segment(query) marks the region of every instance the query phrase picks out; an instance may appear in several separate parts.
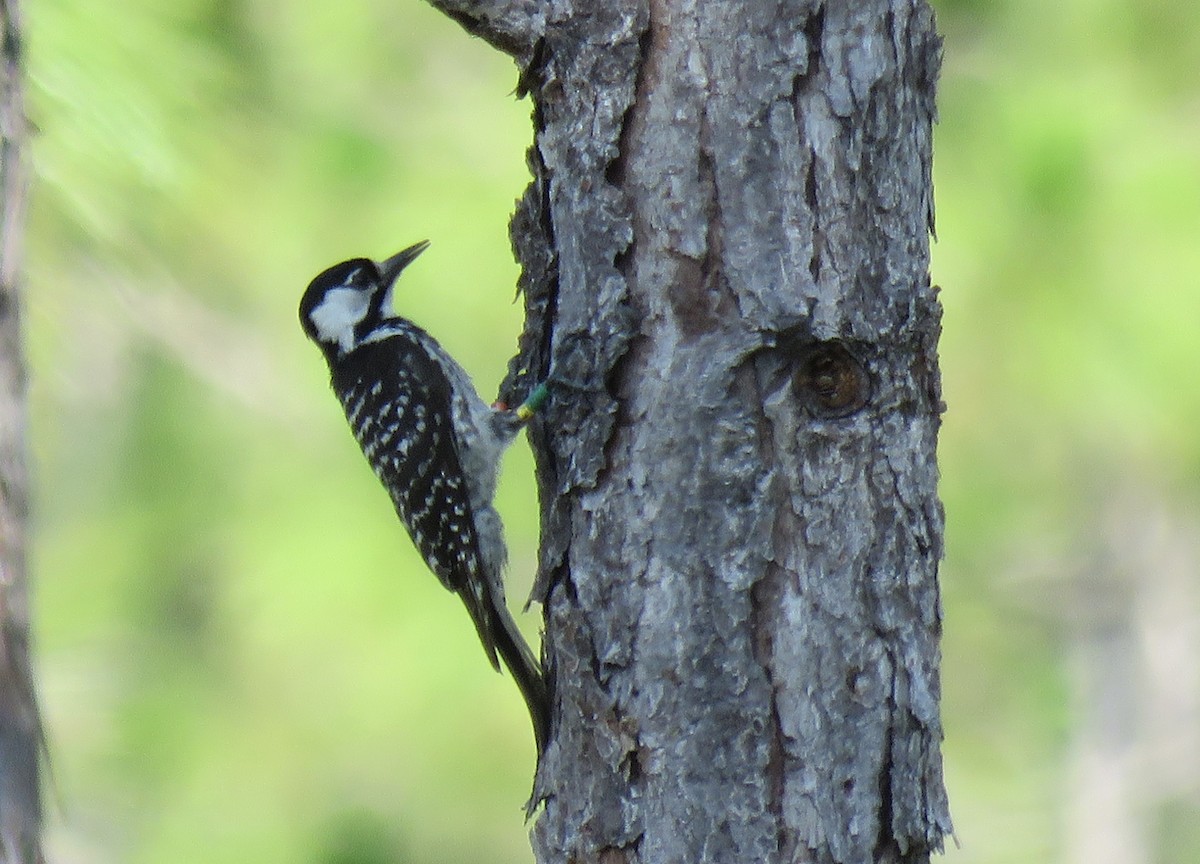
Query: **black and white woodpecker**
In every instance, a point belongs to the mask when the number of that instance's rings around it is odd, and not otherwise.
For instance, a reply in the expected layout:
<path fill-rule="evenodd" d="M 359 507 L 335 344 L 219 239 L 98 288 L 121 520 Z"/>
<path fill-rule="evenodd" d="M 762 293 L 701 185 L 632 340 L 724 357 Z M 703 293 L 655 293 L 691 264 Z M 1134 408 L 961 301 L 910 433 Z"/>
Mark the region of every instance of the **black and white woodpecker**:
<path fill-rule="evenodd" d="M 320 347 L 330 368 L 332 386 L 364 455 L 390 496 L 396 511 L 427 565 L 445 587 L 462 598 L 494 669 L 502 658 L 517 683 L 531 715 L 539 757 L 546 743 L 548 720 L 547 692 L 541 669 L 506 607 L 502 578 L 506 555 L 502 523 L 493 503 L 500 458 L 519 430 L 547 398 L 543 384 L 516 410 L 487 404 L 478 394 L 466 371 L 424 330 L 391 310 L 395 279 L 429 244 L 422 241 L 379 263 L 363 258 L 349 260 L 325 270 L 310 283 L 302 298 L 299 315 L 305 332 Z"/>

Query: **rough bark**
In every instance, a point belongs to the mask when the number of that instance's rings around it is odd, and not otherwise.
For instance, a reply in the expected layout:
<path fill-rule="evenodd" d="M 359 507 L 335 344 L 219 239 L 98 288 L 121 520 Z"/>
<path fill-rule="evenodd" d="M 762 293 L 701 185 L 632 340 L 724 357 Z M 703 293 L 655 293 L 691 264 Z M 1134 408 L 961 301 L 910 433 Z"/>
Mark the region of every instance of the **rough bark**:
<path fill-rule="evenodd" d="M 25 208 L 26 174 L 23 152 L 26 128 L 22 96 L 21 44 L 16 0 L 0 0 L 0 53 L 4 59 L 0 85 L 0 323 L 0 864 L 31 864 L 42 860 L 40 845 L 41 816 L 38 765 L 41 736 L 31 672 L 25 552 L 27 493 L 25 376 L 20 329 L 20 262 Z"/>
<path fill-rule="evenodd" d="M 596 4 L 433 1 L 522 63 L 520 90 L 534 97 L 533 180 L 511 226 L 528 316 L 522 347 L 502 394 L 510 402 L 549 369 L 572 385 L 532 429 L 543 515 L 540 569 L 533 596 L 545 607 L 544 655 L 553 695 L 553 738 L 538 771 L 534 796 L 544 805 L 533 835 L 542 862 L 925 862 L 951 828 L 941 776 L 937 569 L 943 546 L 935 451 L 941 405 L 936 354 L 940 308 L 928 276 L 928 236 L 932 228 L 931 133 L 940 44 L 925 0 L 619 0 Z M 497 36 L 490 23 L 521 20 Z"/>

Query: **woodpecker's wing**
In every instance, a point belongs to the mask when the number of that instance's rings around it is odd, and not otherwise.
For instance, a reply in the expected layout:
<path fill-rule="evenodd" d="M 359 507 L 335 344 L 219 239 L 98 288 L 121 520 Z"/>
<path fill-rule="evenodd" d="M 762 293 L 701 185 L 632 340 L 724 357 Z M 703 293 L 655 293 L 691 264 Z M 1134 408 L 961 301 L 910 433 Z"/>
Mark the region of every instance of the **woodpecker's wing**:
<path fill-rule="evenodd" d="M 497 608 L 490 579 L 485 570 L 451 419 L 451 388 L 443 371 L 410 335 L 400 334 L 362 344 L 341 358 L 333 369 L 332 384 L 363 453 L 389 494 L 397 512 L 426 563 L 445 586 L 462 598 L 493 666 L 497 668 L 495 618 Z"/>

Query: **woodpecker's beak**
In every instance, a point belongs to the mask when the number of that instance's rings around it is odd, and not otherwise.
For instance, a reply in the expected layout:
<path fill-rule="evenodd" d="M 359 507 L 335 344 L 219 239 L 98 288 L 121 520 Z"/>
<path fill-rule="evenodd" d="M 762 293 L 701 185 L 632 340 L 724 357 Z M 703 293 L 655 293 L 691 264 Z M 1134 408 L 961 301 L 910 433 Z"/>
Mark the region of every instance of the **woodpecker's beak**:
<path fill-rule="evenodd" d="M 396 280 L 402 271 L 429 246 L 429 241 L 424 240 L 405 249 L 382 262 L 378 264 L 383 285 L 390 287 Z"/>

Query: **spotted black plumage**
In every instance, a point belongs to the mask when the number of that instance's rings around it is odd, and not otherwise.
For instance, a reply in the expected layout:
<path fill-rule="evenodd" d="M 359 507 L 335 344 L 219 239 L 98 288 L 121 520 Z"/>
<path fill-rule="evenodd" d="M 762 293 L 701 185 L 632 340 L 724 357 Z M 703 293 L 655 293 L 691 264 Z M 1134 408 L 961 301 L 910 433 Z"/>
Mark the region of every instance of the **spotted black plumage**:
<path fill-rule="evenodd" d="M 545 685 L 538 665 L 505 606 L 502 578 L 505 553 L 501 522 L 492 504 L 500 456 L 523 423 L 515 412 L 493 409 L 479 397 L 465 371 L 420 327 L 390 313 L 392 286 L 400 271 L 427 247 L 422 242 L 379 264 L 367 259 L 353 259 L 326 270 L 308 286 L 299 313 L 306 332 L 321 348 L 330 366 L 332 386 L 363 453 L 390 496 L 396 512 L 433 574 L 462 599 L 494 668 L 502 658 L 519 686 L 533 718 L 539 753 L 545 744 L 548 723 Z"/>
<path fill-rule="evenodd" d="M 343 406 L 354 435 L 369 463 L 390 495 L 397 512 L 432 571 L 452 590 L 461 590 L 463 577 L 481 575 L 466 483 L 461 472 L 451 421 L 449 386 L 442 371 L 425 356 L 411 337 L 403 332 L 360 346 L 348 354 L 333 370 L 332 385 Z"/>

